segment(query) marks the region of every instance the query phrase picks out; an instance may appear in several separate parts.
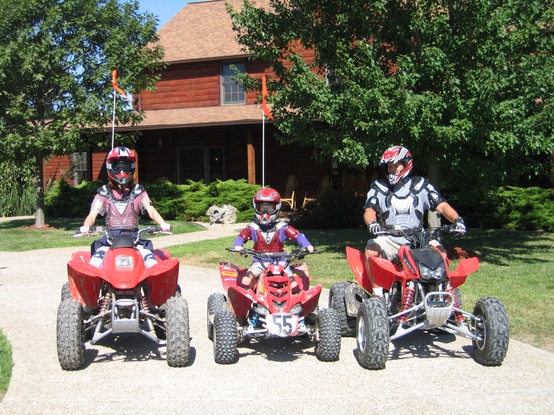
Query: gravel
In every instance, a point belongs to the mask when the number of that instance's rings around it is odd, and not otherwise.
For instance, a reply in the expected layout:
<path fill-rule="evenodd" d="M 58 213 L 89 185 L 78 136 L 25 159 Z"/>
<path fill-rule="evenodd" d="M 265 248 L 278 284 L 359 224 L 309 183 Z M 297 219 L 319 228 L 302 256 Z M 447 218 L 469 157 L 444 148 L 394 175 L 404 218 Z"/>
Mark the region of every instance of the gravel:
<path fill-rule="evenodd" d="M 210 414 L 252 414 L 256 413 L 297 414 L 355 414 L 368 413 L 391 414 L 408 413 L 421 414 L 432 413 L 539 414 L 554 413 L 554 354 L 511 339 L 507 357 L 501 367 L 482 367 L 473 360 L 471 341 L 449 335 L 432 336 L 426 333 L 415 333 L 391 344 L 386 370 L 371 372 L 360 367 L 356 359 L 356 347 L 354 338 L 343 338 L 339 362 L 326 363 L 316 360 L 313 344 L 308 341 L 275 340 L 239 346 L 240 361 L 233 365 L 217 365 L 213 359 L 212 343 L 208 340 L 206 330 L 206 304 L 209 294 L 222 291 L 217 270 L 191 267 L 181 263 L 180 283 L 189 305 L 191 342 L 191 360 L 186 368 L 169 368 L 166 362 L 165 350 L 140 335 L 123 335 L 108 338 L 87 349 L 85 368 L 74 372 L 65 372 L 59 367 L 56 351 L 56 315 L 62 285 L 66 280 L 66 263 L 76 248 L 59 248 L 18 253 L 0 252 L 0 326 L 12 344 L 14 366 L 10 387 L 0 406 L 0 414 L 56 414 L 64 412 L 115 414 L 129 413 Z M 155 239 L 155 246 L 162 247 L 204 238 L 214 238 L 236 234 L 243 226 L 238 225 L 213 225 L 208 231 L 186 236 L 177 235 Z M 327 293 L 325 289 L 319 307 L 327 307 Z"/>

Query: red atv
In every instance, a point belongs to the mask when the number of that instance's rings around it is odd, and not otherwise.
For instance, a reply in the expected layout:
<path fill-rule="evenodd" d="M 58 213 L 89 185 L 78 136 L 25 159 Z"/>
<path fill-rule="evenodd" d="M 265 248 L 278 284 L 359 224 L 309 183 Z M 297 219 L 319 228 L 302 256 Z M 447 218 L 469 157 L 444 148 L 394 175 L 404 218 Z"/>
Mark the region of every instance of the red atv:
<path fill-rule="evenodd" d="M 304 258 L 308 252 L 300 249 L 290 252 L 262 252 L 244 248 L 241 253 L 246 256 L 250 255 L 258 259 L 262 264 L 266 263 L 264 271 L 260 277 L 255 291 L 239 284 L 247 270 L 229 262 L 219 262 L 219 268 L 223 286 L 227 294 L 214 293 L 209 296 L 207 307 L 207 326 L 209 339 L 213 341 L 214 357 L 215 362 L 221 364 L 229 364 L 238 362 L 239 355 L 237 347 L 239 343 L 253 339 L 263 340 L 273 337 L 297 337 L 304 336 L 315 342 L 315 354 L 320 361 L 335 361 L 339 359 L 341 338 L 338 314 L 333 308 L 318 310 L 318 304 L 322 286 L 309 287 L 310 278 L 307 266 L 303 263 L 290 263 L 295 260 Z M 284 271 L 289 264 L 300 289 L 298 293 L 292 293 L 290 277 Z M 237 252 L 232 248 L 226 248 L 230 251 Z"/>
<path fill-rule="evenodd" d="M 57 314 L 57 349 L 59 362 L 63 370 L 77 370 L 84 365 L 86 347 L 97 343 L 108 335 L 126 333 L 140 333 L 161 346 L 166 345 L 168 366 L 183 367 L 189 361 L 190 345 L 188 304 L 181 294 L 178 284 L 179 262 L 163 249 L 152 251 L 159 263 L 150 268 L 145 268 L 142 256 L 136 247 L 142 233 L 150 235 L 161 232 L 159 227 L 151 227 L 140 230 L 125 232 L 120 235 L 110 236 L 106 233 L 110 248 L 105 254 L 102 269 L 89 264 L 91 251 L 76 251 L 68 263 L 68 282 L 62 288 L 61 301 Z"/>
<path fill-rule="evenodd" d="M 389 341 L 402 337 L 416 330 L 442 331 L 472 339 L 474 349 L 474 360 L 485 366 L 500 366 L 507 352 L 509 340 L 509 325 L 506 310 L 501 301 L 493 297 L 480 298 L 471 313 L 462 310 L 460 287 L 468 275 L 478 270 L 480 261 L 475 257 L 461 260 L 455 270 L 449 271 L 449 259 L 444 260 L 437 248 L 430 244 L 429 240 L 440 240 L 441 235 L 454 231 L 452 224 L 433 229 L 420 229 L 412 231 L 382 231 L 384 233 L 404 236 L 412 242 L 411 246 L 402 246 L 399 252 L 399 261 L 394 263 L 382 258 L 370 258 L 368 276 L 366 270 L 364 253 L 350 247 L 346 248 L 348 262 L 358 283 L 342 282 L 334 284 L 331 288 L 329 299 L 330 306 L 338 311 L 341 321 L 341 331 L 343 335 L 356 337 L 359 362 L 361 366 L 370 369 L 384 369 L 388 353 Z M 384 289 L 383 297 L 372 296 L 372 281 Z"/>

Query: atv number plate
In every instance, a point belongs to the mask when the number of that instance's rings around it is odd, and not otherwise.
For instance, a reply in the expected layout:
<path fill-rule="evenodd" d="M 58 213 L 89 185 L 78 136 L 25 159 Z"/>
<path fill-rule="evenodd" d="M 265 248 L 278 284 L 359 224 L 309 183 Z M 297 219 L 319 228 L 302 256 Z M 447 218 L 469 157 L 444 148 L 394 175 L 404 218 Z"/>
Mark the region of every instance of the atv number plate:
<path fill-rule="evenodd" d="M 289 314 L 274 314 L 268 317 L 266 322 L 268 331 L 272 335 L 281 337 L 285 337 L 295 335 L 297 331 L 299 321 L 298 316 Z"/>

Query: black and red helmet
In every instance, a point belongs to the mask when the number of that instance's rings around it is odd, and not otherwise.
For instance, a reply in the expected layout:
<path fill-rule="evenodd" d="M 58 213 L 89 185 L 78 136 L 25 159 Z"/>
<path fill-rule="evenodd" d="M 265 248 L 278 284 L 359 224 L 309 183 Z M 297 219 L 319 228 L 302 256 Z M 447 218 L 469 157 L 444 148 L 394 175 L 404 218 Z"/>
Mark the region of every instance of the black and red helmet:
<path fill-rule="evenodd" d="M 261 188 L 255 195 L 253 199 L 253 206 L 259 223 L 265 225 L 275 221 L 277 219 L 282 206 L 280 194 L 274 188 Z"/>
<path fill-rule="evenodd" d="M 390 184 L 393 185 L 397 184 L 400 181 L 407 178 L 411 172 L 413 167 L 412 155 L 408 149 L 402 146 L 394 146 L 387 149 L 383 154 L 379 164 L 381 166 L 385 169 L 385 173 L 386 173 Z M 386 166 L 390 163 L 401 163 L 404 165 L 404 169 L 398 174 L 389 174 Z"/>
<path fill-rule="evenodd" d="M 106 167 L 110 180 L 118 184 L 124 185 L 129 183 L 132 181 L 136 166 L 136 158 L 133 151 L 126 147 L 114 147 L 108 154 L 106 160 Z"/>

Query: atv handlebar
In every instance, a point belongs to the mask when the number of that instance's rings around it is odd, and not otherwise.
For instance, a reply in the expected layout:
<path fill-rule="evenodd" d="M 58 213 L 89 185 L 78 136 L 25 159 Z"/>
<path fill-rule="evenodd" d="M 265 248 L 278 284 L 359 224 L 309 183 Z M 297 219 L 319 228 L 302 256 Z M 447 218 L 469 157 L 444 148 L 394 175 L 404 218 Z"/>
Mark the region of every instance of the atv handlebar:
<path fill-rule="evenodd" d="M 456 233 L 456 224 L 448 224 L 438 227 L 403 229 L 397 228 L 392 225 L 384 226 L 386 227 L 381 226 L 381 231 L 375 233 L 376 236 L 383 235 L 397 236 L 404 237 L 410 241 L 414 247 L 421 247 L 427 245 L 430 240 L 437 240 L 440 242 L 442 236 L 447 234 Z"/>
<path fill-rule="evenodd" d="M 143 228 L 136 230 L 129 230 L 125 229 L 124 231 L 134 234 L 137 239 L 143 234 L 151 235 L 158 234 L 162 234 L 171 235 L 172 226 L 169 231 L 162 231 L 161 226 L 148 226 L 150 227 Z M 104 235 L 110 237 L 108 228 L 101 226 L 96 227 L 92 227 L 88 233 L 81 233 L 78 229 L 73 237 L 76 238 L 86 236 L 93 236 Z M 116 229 L 110 229 L 113 230 L 118 230 Z"/>
<path fill-rule="evenodd" d="M 252 256 L 257 259 L 262 263 L 269 260 L 273 262 L 276 262 L 280 260 L 286 260 L 288 266 L 291 262 L 296 259 L 303 259 L 306 255 L 313 254 L 320 254 L 316 251 L 310 252 L 303 248 L 298 248 L 291 251 L 273 252 L 267 252 L 259 251 L 252 249 L 248 248 L 244 248 L 241 250 L 237 250 L 234 248 L 226 248 L 226 250 L 232 252 L 240 254 L 246 256 Z"/>

